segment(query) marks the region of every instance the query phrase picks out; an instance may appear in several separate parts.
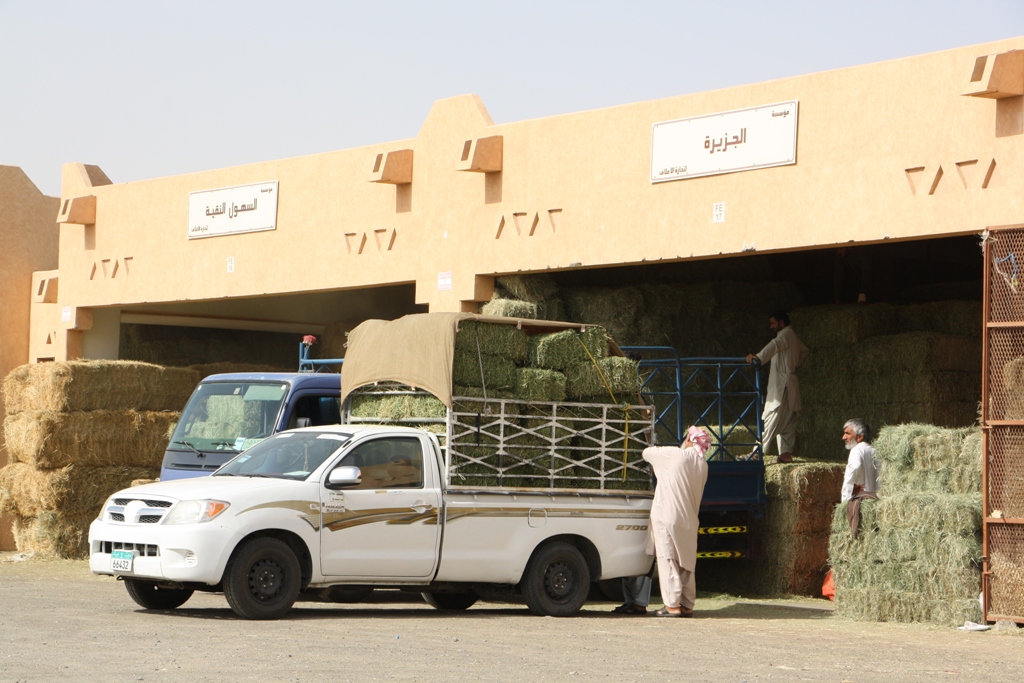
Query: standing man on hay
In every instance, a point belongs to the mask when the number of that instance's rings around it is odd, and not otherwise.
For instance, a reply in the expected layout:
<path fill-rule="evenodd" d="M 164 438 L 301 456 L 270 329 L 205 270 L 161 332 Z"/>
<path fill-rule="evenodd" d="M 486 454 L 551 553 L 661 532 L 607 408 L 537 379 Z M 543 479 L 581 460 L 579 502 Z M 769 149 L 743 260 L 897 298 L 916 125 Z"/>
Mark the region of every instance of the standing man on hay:
<path fill-rule="evenodd" d="M 792 453 L 795 440 L 797 414 L 801 408 L 800 389 L 796 371 L 810 351 L 800 340 L 792 329 L 788 314 L 780 309 L 769 317 L 770 329 L 777 334 L 759 353 L 746 355 L 747 362 L 758 361 L 762 364 L 770 362 L 770 371 L 764 408 L 762 417 L 764 428 L 762 443 L 765 451 L 776 439 L 780 463 L 792 462 Z"/>
<path fill-rule="evenodd" d="M 696 593 L 695 586 L 695 569 L 699 523 L 698 515 L 708 471 L 704 455 L 711 442 L 710 436 L 703 429 L 693 426 L 689 430 L 681 447 L 649 447 L 644 450 L 643 457 L 651 466 L 657 481 L 651 512 L 647 554 L 656 556 L 661 591 L 664 607 L 653 614 L 662 617 L 692 617 Z"/>

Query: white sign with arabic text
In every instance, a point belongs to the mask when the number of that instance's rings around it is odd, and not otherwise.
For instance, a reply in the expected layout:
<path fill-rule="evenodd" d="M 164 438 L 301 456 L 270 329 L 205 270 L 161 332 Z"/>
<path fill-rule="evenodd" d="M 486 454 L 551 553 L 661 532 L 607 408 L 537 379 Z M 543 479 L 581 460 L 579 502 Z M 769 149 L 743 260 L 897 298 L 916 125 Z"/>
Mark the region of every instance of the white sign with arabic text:
<path fill-rule="evenodd" d="M 652 135 L 651 183 L 741 171 L 796 163 L 798 101 L 785 102 L 665 122 L 654 123 Z"/>
<path fill-rule="evenodd" d="M 188 238 L 193 239 L 232 234 L 272 230 L 276 230 L 278 181 L 270 181 L 262 183 L 194 192 L 189 194 L 189 221 Z"/>

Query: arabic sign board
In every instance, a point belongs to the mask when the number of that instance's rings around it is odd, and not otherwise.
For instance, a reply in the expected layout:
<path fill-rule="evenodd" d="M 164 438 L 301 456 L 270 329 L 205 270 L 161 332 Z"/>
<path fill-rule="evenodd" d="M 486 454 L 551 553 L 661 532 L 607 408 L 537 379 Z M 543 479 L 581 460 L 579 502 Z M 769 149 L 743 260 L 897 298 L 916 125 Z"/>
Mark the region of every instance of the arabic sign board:
<path fill-rule="evenodd" d="M 278 181 L 269 181 L 262 183 L 194 192 L 189 194 L 189 222 L 188 239 L 194 239 L 222 235 L 271 230 L 276 230 L 278 186 Z"/>
<path fill-rule="evenodd" d="M 796 163 L 798 101 L 785 102 L 671 121 L 654 123 L 652 134 L 651 177 L 652 183 L 784 165 Z"/>

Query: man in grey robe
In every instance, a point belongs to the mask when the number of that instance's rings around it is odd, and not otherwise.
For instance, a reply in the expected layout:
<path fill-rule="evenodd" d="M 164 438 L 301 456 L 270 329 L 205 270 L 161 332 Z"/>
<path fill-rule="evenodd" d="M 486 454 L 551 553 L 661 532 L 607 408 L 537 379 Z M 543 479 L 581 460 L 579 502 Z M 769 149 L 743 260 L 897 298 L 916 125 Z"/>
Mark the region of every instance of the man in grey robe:
<path fill-rule="evenodd" d="M 777 441 L 779 462 L 792 462 L 797 416 L 801 408 L 800 389 L 796 371 L 809 353 L 809 349 L 802 343 L 790 325 L 788 314 L 779 310 L 769 318 L 771 330 L 777 334 L 759 353 L 746 355 L 747 362 L 752 362 L 756 359 L 762 364 L 770 362 L 770 371 L 762 419 L 764 428 L 762 441 L 765 453 L 773 442 Z"/>
<path fill-rule="evenodd" d="M 702 429 L 691 427 L 681 447 L 651 447 L 644 450 L 643 457 L 651 466 L 657 479 L 657 485 L 652 504 L 647 554 L 656 556 L 662 597 L 665 607 L 653 614 L 666 617 L 692 617 L 696 593 L 694 576 L 699 524 L 698 515 L 708 472 L 704 454 L 710 445 L 710 436 Z"/>

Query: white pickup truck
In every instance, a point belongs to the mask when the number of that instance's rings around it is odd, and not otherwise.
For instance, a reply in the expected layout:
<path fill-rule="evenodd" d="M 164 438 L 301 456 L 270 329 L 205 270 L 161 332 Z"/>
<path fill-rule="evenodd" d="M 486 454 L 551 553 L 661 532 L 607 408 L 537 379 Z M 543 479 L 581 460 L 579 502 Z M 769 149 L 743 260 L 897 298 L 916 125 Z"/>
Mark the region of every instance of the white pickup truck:
<path fill-rule="evenodd" d="M 252 447 L 209 477 L 153 483 L 120 491 L 111 496 L 90 528 L 90 566 L 94 573 L 119 577 L 136 603 L 148 609 L 172 609 L 186 602 L 195 591 L 222 591 L 234 612 L 247 619 L 272 619 L 287 613 L 301 592 L 327 592 L 338 586 L 370 586 L 418 590 L 433 607 L 446 610 L 465 610 L 481 596 L 496 592 L 523 600 L 535 614 L 561 616 L 575 615 L 584 603 L 593 580 L 647 574 L 653 559 L 644 554 L 651 498 L 649 490 L 615 491 L 452 486 L 448 457 L 433 434 L 417 429 L 394 426 L 341 425 L 284 431 Z"/>

